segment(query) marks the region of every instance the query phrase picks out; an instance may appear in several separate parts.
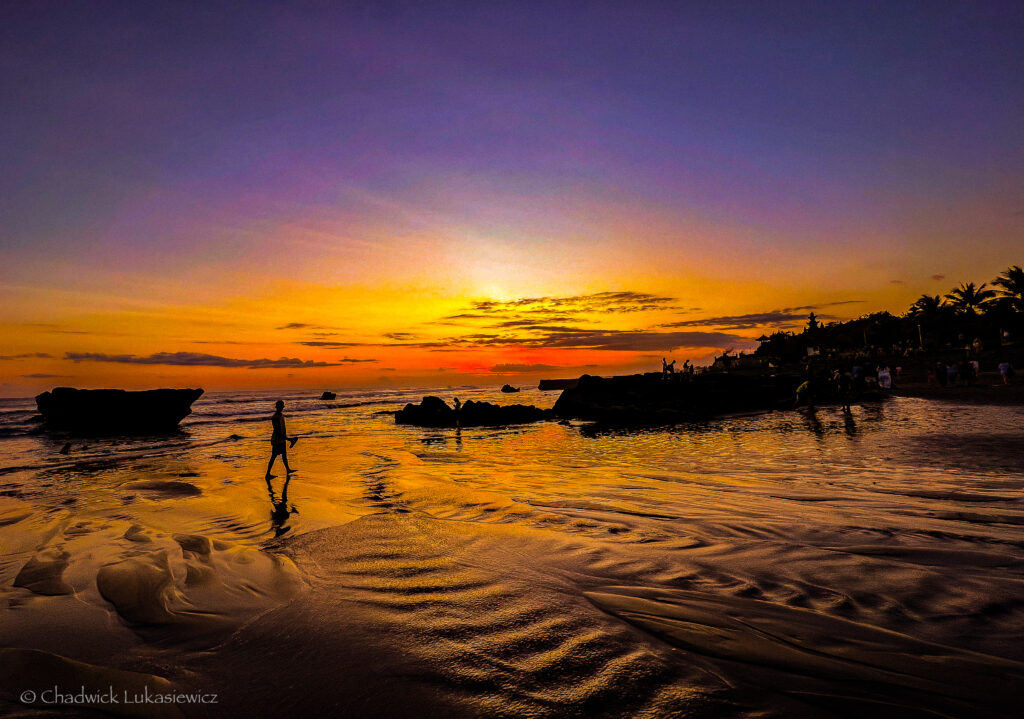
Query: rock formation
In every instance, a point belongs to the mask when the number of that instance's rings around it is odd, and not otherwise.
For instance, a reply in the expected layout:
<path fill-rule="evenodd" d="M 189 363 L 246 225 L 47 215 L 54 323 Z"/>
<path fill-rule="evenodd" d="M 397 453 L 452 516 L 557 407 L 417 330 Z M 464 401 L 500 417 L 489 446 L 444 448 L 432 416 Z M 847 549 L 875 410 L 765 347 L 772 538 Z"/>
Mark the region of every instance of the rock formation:
<path fill-rule="evenodd" d="M 485 402 L 467 401 L 458 412 L 437 396 L 425 396 L 419 405 L 409 403 L 395 414 L 396 424 L 405 424 L 428 427 L 457 427 L 496 426 L 534 422 L 549 417 L 549 412 L 533 406 L 517 404 L 506 406 Z"/>
<path fill-rule="evenodd" d="M 59 387 L 35 397 L 37 406 L 48 427 L 90 434 L 128 433 L 133 434 L 171 431 L 191 412 L 191 404 L 204 393 L 204 389 L 162 389 L 142 391 L 128 391 L 117 389 L 89 390 Z"/>

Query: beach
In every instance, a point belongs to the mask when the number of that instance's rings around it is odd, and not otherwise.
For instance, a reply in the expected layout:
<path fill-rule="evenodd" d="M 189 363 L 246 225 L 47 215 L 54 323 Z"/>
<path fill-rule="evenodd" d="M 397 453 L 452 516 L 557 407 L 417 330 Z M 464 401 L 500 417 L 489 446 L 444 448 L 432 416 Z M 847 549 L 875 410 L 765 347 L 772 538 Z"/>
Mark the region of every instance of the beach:
<path fill-rule="evenodd" d="M 390 413 L 425 394 L 550 407 L 558 395 L 529 389 L 508 399 L 492 388 L 341 391 L 333 402 L 300 392 L 212 393 L 197 401 L 178 433 L 158 437 L 72 438 L 68 455 L 58 454 L 67 438 L 33 430 L 31 402 L 4 400 L 0 410 L 0 645 L 8 671 L 0 683 L 0 711 L 19 717 L 99 712 L 121 716 L 279 715 L 566 717 L 1012 716 L 1024 675 L 1023 408 L 902 396 L 841 412 L 836 408 L 778 412 L 642 430 L 605 429 L 584 423 L 549 421 L 505 428 L 429 429 L 395 425 Z M 298 471 L 265 481 L 273 401 L 284 398 L 289 432 L 301 438 L 288 458 Z M 44 690 L 110 686 L 122 702 L 46 702 Z"/>

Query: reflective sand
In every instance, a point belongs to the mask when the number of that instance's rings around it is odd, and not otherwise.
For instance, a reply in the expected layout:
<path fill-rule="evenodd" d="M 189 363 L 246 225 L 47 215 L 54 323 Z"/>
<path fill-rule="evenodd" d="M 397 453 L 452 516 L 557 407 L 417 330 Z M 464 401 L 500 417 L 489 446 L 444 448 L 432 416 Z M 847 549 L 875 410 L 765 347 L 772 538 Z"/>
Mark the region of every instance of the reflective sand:
<path fill-rule="evenodd" d="M 290 431 L 304 436 L 291 454 L 298 471 L 285 488 L 282 466 L 269 486 L 264 479 L 273 395 L 220 395 L 202 399 L 178 436 L 73 441 L 70 455 L 57 454 L 67 438 L 24 434 L 19 404 L 7 403 L 0 480 L 0 646 L 38 650 L 89 663 L 98 672 L 130 668 L 184 687 L 218 692 L 218 707 L 184 707 L 185 716 L 349 710 L 353 715 L 635 716 L 1010 715 L 1024 673 L 1023 412 L 1017 407 L 952 406 L 913 398 L 856 408 L 850 417 L 831 409 L 724 419 L 706 424 L 620 433 L 555 423 L 496 430 L 427 430 L 395 426 L 386 413 L 417 393 L 341 395 L 335 403 L 285 396 Z M 443 396 L 550 404 L 557 395 L 460 390 Z M 8 656 L 11 666 L 30 666 L 34 656 L 23 652 Z M 10 678 L 1 695 L 18 707 Z"/>

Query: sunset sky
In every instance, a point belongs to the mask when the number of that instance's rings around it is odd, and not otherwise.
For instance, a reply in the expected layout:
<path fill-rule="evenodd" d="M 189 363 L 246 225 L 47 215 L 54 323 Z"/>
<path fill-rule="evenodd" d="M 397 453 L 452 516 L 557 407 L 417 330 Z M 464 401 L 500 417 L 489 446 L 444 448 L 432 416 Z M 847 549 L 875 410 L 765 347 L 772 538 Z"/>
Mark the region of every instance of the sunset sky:
<path fill-rule="evenodd" d="M 799 326 L 809 310 L 830 319 L 887 309 L 901 312 L 922 293 L 943 294 L 961 281 L 987 282 L 1024 254 L 1024 3 L 1016 2 L 548 2 L 7 2 L 0 15 L 0 396 L 24 396 L 55 386 L 317 387 L 325 389 L 367 384 L 460 385 L 660 368 L 661 356 L 705 361 L 725 348 L 747 349 L 761 332 Z"/>

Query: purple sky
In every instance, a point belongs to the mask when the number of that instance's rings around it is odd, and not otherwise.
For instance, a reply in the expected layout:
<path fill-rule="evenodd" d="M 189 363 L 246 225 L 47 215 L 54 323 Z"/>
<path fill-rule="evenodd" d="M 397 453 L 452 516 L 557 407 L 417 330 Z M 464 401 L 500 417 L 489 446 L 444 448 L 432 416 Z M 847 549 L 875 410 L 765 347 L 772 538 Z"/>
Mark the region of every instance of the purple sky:
<path fill-rule="evenodd" d="M 887 192 L 943 198 L 1005 174 L 1017 179 L 1024 155 L 1024 6 L 1020 3 L 652 3 L 193 3 L 6 3 L 2 19 L 1 204 L 7 248 L 77 249 L 141 184 L 175 188 L 180 203 L 273 196 L 281 205 L 335 201 L 338 180 L 402 197 L 440 176 L 490 184 L 498 191 L 535 195 L 577 184 L 584 192 L 626 194 L 654 203 L 687 202 L 705 214 L 788 228 L 796 211 L 806 214 L 798 228 L 812 233 L 853 218 Z M 164 242 L 160 232 L 132 243 Z"/>

